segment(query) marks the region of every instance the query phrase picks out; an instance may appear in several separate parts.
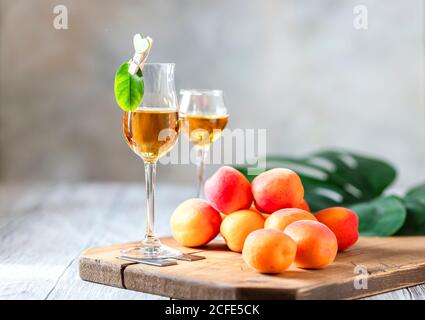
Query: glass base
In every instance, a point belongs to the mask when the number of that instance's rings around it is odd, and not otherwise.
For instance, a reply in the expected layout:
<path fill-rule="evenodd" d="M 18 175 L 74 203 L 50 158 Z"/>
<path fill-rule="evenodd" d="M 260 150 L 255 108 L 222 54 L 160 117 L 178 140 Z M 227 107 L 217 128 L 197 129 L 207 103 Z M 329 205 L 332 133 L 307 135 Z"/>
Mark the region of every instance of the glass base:
<path fill-rule="evenodd" d="M 140 246 L 134 247 L 129 248 L 121 251 L 121 255 L 129 258 L 138 259 L 161 259 L 174 258 L 179 256 L 183 253 L 175 249 L 169 247 L 162 244 L 156 245 L 154 246 L 141 244 Z"/>

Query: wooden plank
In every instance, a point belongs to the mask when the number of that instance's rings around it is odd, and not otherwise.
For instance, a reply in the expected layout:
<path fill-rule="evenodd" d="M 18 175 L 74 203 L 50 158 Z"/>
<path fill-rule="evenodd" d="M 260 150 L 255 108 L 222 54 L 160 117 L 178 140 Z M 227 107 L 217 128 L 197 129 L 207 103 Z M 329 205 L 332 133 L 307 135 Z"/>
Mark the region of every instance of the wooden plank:
<path fill-rule="evenodd" d="M 57 280 L 75 257 L 75 253 L 88 242 L 84 237 L 101 213 L 99 209 L 97 213 L 92 210 L 85 211 L 84 202 L 78 199 L 79 194 L 75 187 L 63 185 L 52 186 L 48 194 L 40 194 L 41 199 L 34 201 L 37 205 L 17 213 L 17 217 L 9 221 L 0 231 L 0 248 L 1 266 L 0 297 L 4 299 L 44 299 L 54 286 Z M 90 192 L 86 187 L 80 190 L 88 192 L 89 196 L 94 196 L 96 191 Z"/>
<path fill-rule="evenodd" d="M 6 227 L 9 222 L 19 219 L 21 216 L 33 211 L 39 206 L 47 194 L 51 193 L 53 187 L 51 185 L 39 184 L 31 186 L 19 184 L 13 184 L 9 183 L 7 184 L 0 184 L 0 229 Z"/>
<path fill-rule="evenodd" d="M 425 300 L 425 285 L 421 284 L 423 285 L 418 285 L 400 289 L 368 297 L 362 298 L 365 300 Z"/>
<path fill-rule="evenodd" d="M 323 270 L 304 270 L 293 267 L 279 275 L 266 275 L 255 272 L 244 263 L 240 254 L 228 251 L 222 243 L 217 242 L 199 250 L 208 259 L 195 262 L 181 262 L 177 265 L 161 268 L 139 264 L 129 264 L 116 258 L 121 248 L 129 246 L 130 244 L 90 249 L 81 255 L 80 273 L 83 279 L 108 284 L 108 278 L 115 279 L 121 277 L 122 286 L 128 289 L 184 299 L 348 299 L 357 298 L 425 282 L 425 251 L 423 247 L 425 237 L 361 238 L 357 245 L 346 252 L 339 254 L 335 263 Z M 367 268 L 368 275 L 368 288 L 359 290 L 354 287 L 354 281 L 358 275 L 354 271 L 354 266 L 363 266 Z M 192 252 L 197 250 L 179 247 L 172 239 L 166 237 L 165 242 L 185 252 Z M 116 274 L 107 276 L 103 272 L 112 272 Z"/>

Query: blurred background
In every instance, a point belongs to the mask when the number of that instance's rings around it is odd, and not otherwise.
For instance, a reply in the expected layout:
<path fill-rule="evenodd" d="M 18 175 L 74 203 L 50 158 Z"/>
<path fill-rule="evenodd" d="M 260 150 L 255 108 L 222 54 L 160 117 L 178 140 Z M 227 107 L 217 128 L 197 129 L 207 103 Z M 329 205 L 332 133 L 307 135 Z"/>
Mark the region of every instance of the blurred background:
<path fill-rule="evenodd" d="M 150 36 L 156 41 L 149 60 L 153 62 L 176 62 L 176 88 L 212 88 L 224 90 L 230 115 L 229 128 L 267 128 L 267 151 L 297 155 L 327 147 L 341 147 L 381 157 L 390 161 L 400 170 L 397 186 L 405 188 L 425 179 L 425 107 L 424 2 L 420 0 L 304 1 L 260 1 L 256 0 L 176 1 L 154 0 L 147 1 L 111 0 L 72 1 L 32 0 L 0 0 L 0 182 L 77 181 L 140 181 L 144 178 L 142 162 L 126 145 L 122 136 L 121 111 L 115 102 L 113 91 L 114 74 L 119 65 L 130 58 L 133 52 L 132 37 L 137 31 Z M 190 183 L 194 181 L 194 167 L 190 165 L 166 165 L 159 169 L 160 182 L 170 181 Z M 61 4 L 68 8 L 68 30 L 58 30 L 53 27 L 54 7 Z M 355 29 L 353 7 L 364 4 L 368 11 L 368 29 Z"/>

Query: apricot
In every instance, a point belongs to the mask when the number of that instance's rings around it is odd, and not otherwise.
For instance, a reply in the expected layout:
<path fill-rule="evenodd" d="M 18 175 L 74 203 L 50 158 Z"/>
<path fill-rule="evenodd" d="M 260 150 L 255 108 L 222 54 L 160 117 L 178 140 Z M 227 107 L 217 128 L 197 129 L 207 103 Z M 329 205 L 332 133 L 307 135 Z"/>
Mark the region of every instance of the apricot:
<path fill-rule="evenodd" d="M 251 210 L 241 210 L 232 213 L 228 215 L 224 218 L 220 227 L 220 231 L 221 235 L 224 239 L 229 249 L 236 252 L 242 252 L 242 251 L 246 237 L 253 231 L 264 228 L 264 219 L 261 214 Z"/>
<path fill-rule="evenodd" d="M 283 231 L 287 226 L 293 222 L 300 220 L 310 220 L 317 221 L 314 215 L 304 210 L 296 208 L 289 208 L 285 209 L 282 209 L 275 212 L 269 216 L 265 222 L 265 228 L 274 228 Z"/>
<path fill-rule="evenodd" d="M 252 180 L 252 192 L 256 208 L 262 212 L 270 214 L 280 209 L 287 208 L 291 208 L 295 207 L 301 203 L 304 197 L 304 189 L 300 178 L 294 171 L 282 168 L 275 168 L 260 174 Z"/>
<path fill-rule="evenodd" d="M 350 247 L 356 243 L 359 237 L 358 228 L 359 220 L 357 214 L 353 211 L 349 209 L 341 207 L 333 207 L 319 211 L 315 215 L 318 221 L 324 224 L 332 230 L 335 235 L 337 239 L 338 245 L 338 250 L 342 251 Z"/>
<path fill-rule="evenodd" d="M 188 247 L 195 247 L 205 245 L 217 236 L 219 232 L 222 219 L 219 212 L 212 207 L 209 203 L 201 199 L 189 199 L 180 204 L 174 211 L 170 219 L 170 223 L 172 234 L 175 240 L 182 245 Z"/>
<path fill-rule="evenodd" d="M 311 212 L 311 210 L 308 203 L 304 198 L 301 203 L 298 205 L 294 207 L 304 210 L 308 212 Z"/>
<path fill-rule="evenodd" d="M 250 208 L 253 200 L 250 183 L 244 175 L 237 170 L 231 167 L 223 166 L 205 182 L 204 189 L 205 196 L 215 209 L 225 214 L 228 214 L 238 210 Z"/>
<path fill-rule="evenodd" d="M 337 254 L 338 246 L 336 237 L 332 231 L 325 225 L 317 221 L 305 220 L 300 220 L 292 223 L 286 227 L 284 233 L 291 237 L 297 244 L 297 251 L 295 259 L 295 263 L 299 268 L 314 269 L 324 268 L 333 262 Z"/>
<path fill-rule="evenodd" d="M 250 233 L 246 239 L 242 253 L 244 261 L 250 266 L 259 272 L 264 273 L 280 273 L 287 269 L 293 262 L 296 256 L 297 248 L 295 241 L 281 231 L 274 229 L 261 229 Z"/>

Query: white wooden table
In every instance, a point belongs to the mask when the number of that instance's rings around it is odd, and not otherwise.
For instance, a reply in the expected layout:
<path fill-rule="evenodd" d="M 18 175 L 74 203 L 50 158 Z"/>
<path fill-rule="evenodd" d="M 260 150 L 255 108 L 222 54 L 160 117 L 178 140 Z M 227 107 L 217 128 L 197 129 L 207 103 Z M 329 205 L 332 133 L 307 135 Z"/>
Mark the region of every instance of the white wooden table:
<path fill-rule="evenodd" d="M 140 239 L 144 229 L 144 186 L 132 184 L 78 184 L 42 185 L 2 184 L 0 188 L 0 299 L 169 299 L 167 298 L 90 283 L 80 280 L 78 273 L 78 256 L 86 248 Z M 165 185 L 157 184 L 156 203 L 157 207 L 156 224 L 157 233 L 162 236 L 169 235 L 169 217 L 175 207 L 182 201 L 192 196 L 195 192 L 194 188 L 177 185 Z M 368 298 L 370 299 L 425 299 L 425 284 Z"/>

